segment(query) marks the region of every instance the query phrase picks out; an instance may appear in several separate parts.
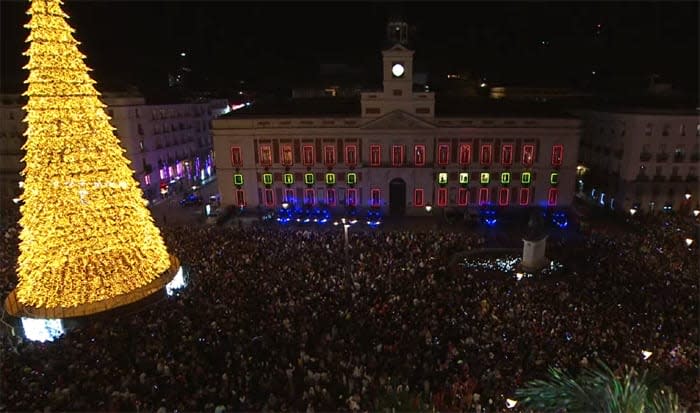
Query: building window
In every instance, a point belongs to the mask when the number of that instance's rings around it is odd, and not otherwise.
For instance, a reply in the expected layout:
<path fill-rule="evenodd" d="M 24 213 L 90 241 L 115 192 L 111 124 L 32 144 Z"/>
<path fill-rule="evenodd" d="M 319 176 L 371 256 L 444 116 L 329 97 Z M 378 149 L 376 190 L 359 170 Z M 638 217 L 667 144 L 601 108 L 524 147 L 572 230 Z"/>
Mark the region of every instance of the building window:
<path fill-rule="evenodd" d="M 327 192 L 327 204 L 330 206 L 336 206 L 337 201 L 336 200 L 336 193 L 335 189 L 328 189 Z"/>
<path fill-rule="evenodd" d="M 686 135 L 686 131 L 685 124 L 680 124 L 679 132 L 680 136 L 684 136 Z"/>
<path fill-rule="evenodd" d="M 242 207 L 246 206 L 244 190 L 237 190 L 236 193 L 237 206 Z"/>
<path fill-rule="evenodd" d="M 304 204 L 307 205 L 315 205 L 315 190 L 313 189 L 305 189 L 304 192 Z"/>
<path fill-rule="evenodd" d="M 328 185 L 334 185 L 336 182 L 336 174 L 334 173 L 326 173 L 325 176 L 325 183 Z"/>
<path fill-rule="evenodd" d="M 480 159 L 480 163 L 483 165 L 490 165 L 492 161 L 492 145 L 490 144 L 486 144 L 481 146 Z"/>
<path fill-rule="evenodd" d="M 448 188 L 438 188 L 438 196 L 437 203 L 439 207 L 446 207 L 448 202 Z"/>
<path fill-rule="evenodd" d="M 392 148 L 392 166 L 397 167 L 402 166 L 404 162 L 404 149 L 403 145 L 393 145 Z"/>
<path fill-rule="evenodd" d="M 351 188 L 347 190 L 347 197 L 346 204 L 349 206 L 356 206 L 357 204 L 357 189 Z"/>
<path fill-rule="evenodd" d="M 264 192 L 264 197 L 265 205 L 268 207 L 273 207 L 274 205 L 274 193 L 272 189 L 265 189 Z"/>
<path fill-rule="evenodd" d="M 415 145 L 414 150 L 414 162 L 415 166 L 424 166 L 425 164 L 425 145 L 421 144 L 417 145 Z"/>
<path fill-rule="evenodd" d="M 145 147 L 144 142 L 145 141 L 141 140 L 139 142 L 139 148 L 141 152 L 144 152 L 145 151 Z"/>
<path fill-rule="evenodd" d="M 151 179 L 150 175 L 145 175 L 144 178 L 144 182 L 146 186 L 152 185 L 151 184 Z"/>
<path fill-rule="evenodd" d="M 324 162 L 326 166 L 334 166 L 336 162 L 336 147 L 332 145 L 328 145 L 324 146 Z"/>
<path fill-rule="evenodd" d="M 501 163 L 504 165 L 512 165 L 513 161 L 513 145 L 511 144 L 505 144 L 502 146 L 501 157 Z"/>
<path fill-rule="evenodd" d="M 271 166 L 272 162 L 272 153 L 271 146 L 267 144 L 264 144 L 260 145 L 260 161 L 261 165 L 266 166 Z"/>
<path fill-rule="evenodd" d="M 357 164 L 357 146 L 353 144 L 351 145 L 346 145 L 345 148 L 345 162 L 347 165 L 354 166 Z"/>
<path fill-rule="evenodd" d="M 285 173 L 283 176 L 283 181 L 285 185 L 292 185 L 294 182 L 294 174 L 292 173 Z"/>
<path fill-rule="evenodd" d="M 530 192 L 530 188 L 520 188 L 519 195 L 519 203 L 521 206 L 525 206 L 529 205 Z"/>
<path fill-rule="evenodd" d="M 535 152 L 535 146 L 531 144 L 527 144 L 523 146 L 522 160 L 522 164 L 526 166 L 532 166 L 534 162 Z"/>
<path fill-rule="evenodd" d="M 552 146 L 552 157 L 551 162 L 552 166 L 561 166 L 563 162 L 563 145 L 559 144 L 557 144 Z"/>
<path fill-rule="evenodd" d="M 314 162 L 314 152 L 313 145 L 303 145 L 302 149 L 303 159 L 302 158 L 304 166 L 313 166 Z"/>
<path fill-rule="evenodd" d="M 468 205 L 469 191 L 467 188 L 459 188 L 458 193 L 458 205 L 461 206 L 466 206 Z"/>
<path fill-rule="evenodd" d="M 372 188 L 370 192 L 371 206 L 375 207 L 379 207 L 380 205 L 380 196 L 381 192 L 380 189 L 376 188 Z"/>
<path fill-rule="evenodd" d="M 304 176 L 304 181 L 306 185 L 313 185 L 315 182 L 315 174 L 313 173 L 305 173 Z"/>
<path fill-rule="evenodd" d="M 415 189 L 414 194 L 414 206 L 416 207 L 420 207 L 424 206 L 424 189 Z"/>
<path fill-rule="evenodd" d="M 479 205 L 488 205 L 489 203 L 490 193 L 490 189 L 488 188 L 480 188 L 479 191 Z"/>
<path fill-rule="evenodd" d="M 141 124 L 139 124 L 137 125 L 138 133 L 141 135 L 145 134 L 144 133 L 143 128 Z"/>
<path fill-rule="evenodd" d="M 501 175 L 500 180 L 502 185 L 507 185 L 510 183 L 511 175 L 509 172 L 502 172 Z"/>
<path fill-rule="evenodd" d="M 459 149 L 459 162 L 461 166 L 469 165 L 471 162 L 471 145 L 469 144 L 460 144 Z"/>
<path fill-rule="evenodd" d="M 645 130 L 645 135 L 647 136 L 651 136 L 653 132 L 653 125 L 650 123 L 646 125 Z"/>
<path fill-rule="evenodd" d="M 481 173 L 480 174 L 480 183 L 486 185 L 484 184 L 488 184 L 490 181 L 490 174 L 487 172 L 483 172 Z"/>
<path fill-rule="evenodd" d="M 242 174 L 234 174 L 233 178 L 234 184 L 234 185 L 238 186 L 242 186 L 244 183 L 244 178 Z"/>
<path fill-rule="evenodd" d="M 381 146 L 379 145 L 370 145 L 370 165 L 373 166 L 380 166 L 381 162 Z"/>
<path fill-rule="evenodd" d="M 558 173 L 556 172 L 552 172 L 550 175 L 550 184 L 554 186 L 556 186 L 558 183 Z"/>
<path fill-rule="evenodd" d="M 506 206 L 509 204 L 510 200 L 510 189 L 508 188 L 500 188 L 499 191 L 499 206 Z"/>
<path fill-rule="evenodd" d="M 548 198 L 548 206 L 555 206 L 557 205 L 558 195 L 559 190 L 556 188 L 551 188 L 549 189 Z"/>
<path fill-rule="evenodd" d="M 231 158 L 232 166 L 237 167 L 243 166 L 242 165 L 242 161 L 241 148 L 237 146 L 232 146 L 231 149 Z"/>
<path fill-rule="evenodd" d="M 293 164 L 293 153 L 292 146 L 286 144 L 281 146 L 281 160 L 282 165 L 287 166 L 292 166 Z"/>
<path fill-rule="evenodd" d="M 438 172 L 438 184 L 442 185 L 446 185 L 448 182 L 448 173 L 444 172 L 440 172 L 439 174 Z"/>
<path fill-rule="evenodd" d="M 445 144 L 440 144 L 438 147 L 438 164 L 441 165 L 447 165 L 449 162 L 449 145 Z"/>
<path fill-rule="evenodd" d="M 286 189 L 284 190 L 285 196 L 285 202 L 286 202 L 293 205 L 294 204 L 295 194 L 295 190 L 293 189 Z"/>
<path fill-rule="evenodd" d="M 467 172 L 460 172 L 459 175 L 459 183 L 463 185 L 467 185 L 469 182 L 469 173 Z"/>
<path fill-rule="evenodd" d="M 346 183 L 349 185 L 355 185 L 357 181 L 357 174 L 353 172 L 350 172 L 346 174 Z"/>
<path fill-rule="evenodd" d="M 264 173 L 262 176 L 263 184 L 266 185 L 272 185 L 273 181 L 273 177 L 272 173 Z"/>

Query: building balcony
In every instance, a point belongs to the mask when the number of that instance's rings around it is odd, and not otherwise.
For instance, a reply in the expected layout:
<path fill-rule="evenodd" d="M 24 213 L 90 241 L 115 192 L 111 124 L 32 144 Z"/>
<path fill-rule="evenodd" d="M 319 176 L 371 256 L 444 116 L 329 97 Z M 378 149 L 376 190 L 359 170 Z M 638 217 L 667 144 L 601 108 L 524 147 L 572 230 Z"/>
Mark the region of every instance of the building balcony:
<path fill-rule="evenodd" d="M 696 162 L 700 161 L 700 153 L 694 153 L 690 155 L 690 158 L 691 162 Z"/>
<path fill-rule="evenodd" d="M 651 179 L 655 182 L 664 182 L 666 181 L 666 177 L 662 175 L 656 175 Z"/>
<path fill-rule="evenodd" d="M 652 158 L 652 154 L 647 152 L 642 152 L 640 155 L 640 161 L 646 162 L 651 160 Z"/>
<path fill-rule="evenodd" d="M 639 174 L 635 179 L 636 182 L 649 182 L 650 180 L 649 176 L 648 176 L 644 174 Z"/>
<path fill-rule="evenodd" d="M 682 177 L 679 175 L 671 175 L 669 178 L 669 182 L 680 182 L 682 181 Z"/>
<path fill-rule="evenodd" d="M 684 162 L 685 158 L 685 154 L 679 153 L 681 154 L 675 154 L 673 159 L 675 163 Z"/>
<path fill-rule="evenodd" d="M 661 153 L 656 155 L 656 161 L 659 162 L 665 162 L 669 159 L 669 155 L 666 153 Z"/>
<path fill-rule="evenodd" d="M 698 182 L 698 176 L 696 175 L 692 175 L 690 174 L 686 176 L 686 182 Z"/>

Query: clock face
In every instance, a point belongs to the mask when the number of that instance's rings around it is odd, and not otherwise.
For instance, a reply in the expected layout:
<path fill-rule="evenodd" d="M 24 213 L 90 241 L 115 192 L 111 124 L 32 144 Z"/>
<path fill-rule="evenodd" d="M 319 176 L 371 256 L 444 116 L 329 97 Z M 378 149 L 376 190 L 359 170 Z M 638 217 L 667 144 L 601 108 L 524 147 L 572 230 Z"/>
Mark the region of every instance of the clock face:
<path fill-rule="evenodd" d="M 392 66 L 391 70 L 394 77 L 400 77 L 404 75 L 405 70 L 403 65 L 401 64 L 397 63 Z"/>

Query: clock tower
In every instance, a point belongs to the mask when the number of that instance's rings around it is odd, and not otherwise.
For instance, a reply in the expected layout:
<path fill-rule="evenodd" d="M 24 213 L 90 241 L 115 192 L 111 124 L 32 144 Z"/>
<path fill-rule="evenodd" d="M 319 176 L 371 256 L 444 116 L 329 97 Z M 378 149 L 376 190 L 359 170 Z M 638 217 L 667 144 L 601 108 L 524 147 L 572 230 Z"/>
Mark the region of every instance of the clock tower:
<path fill-rule="evenodd" d="M 412 97 L 413 85 L 413 59 L 414 51 L 410 50 L 399 44 L 397 44 L 387 50 L 382 51 L 383 59 L 383 87 L 385 95 L 389 97 L 409 99 Z"/>

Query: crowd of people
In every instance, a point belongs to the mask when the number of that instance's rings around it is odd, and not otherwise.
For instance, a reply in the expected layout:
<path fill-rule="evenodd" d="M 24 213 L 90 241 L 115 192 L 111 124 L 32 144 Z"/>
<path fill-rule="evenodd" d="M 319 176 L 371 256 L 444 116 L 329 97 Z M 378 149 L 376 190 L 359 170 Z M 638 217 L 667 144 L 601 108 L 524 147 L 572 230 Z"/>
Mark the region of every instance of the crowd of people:
<path fill-rule="evenodd" d="M 685 406 L 700 407 L 697 301 L 698 249 L 686 247 L 681 233 L 690 229 L 683 219 L 665 215 L 637 225 L 637 231 L 621 234 L 594 234 L 585 238 L 560 238 L 547 245 L 548 255 L 567 265 L 566 275 L 517 279 L 495 272 L 492 277 L 477 277 L 465 270 L 456 271 L 447 265 L 454 253 L 481 248 L 485 240 L 472 232 L 351 230 L 349 254 L 345 256 L 342 231 L 272 226 L 227 226 L 167 227 L 162 230 L 168 247 L 189 268 L 188 287 L 135 313 L 84 323 L 53 342 L 29 342 L 2 332 L 2 381 L 0 385 L 0 410 L 21 411 L 71 410 L 84 411 L 376 411 L 385 409 L 490 412 L 506 410 L 505 400 L 529 379 L 543 378 L 550 365 L 574 370 L 603 361 L 616 370 L 625 365 L 655 372 L 678 393 Z M 3 228 L 0 268 L 5 294 L 14 286 L 17 251 L 17 229 Z M 645 360 L 642 350 L 653 353 Z"/>

